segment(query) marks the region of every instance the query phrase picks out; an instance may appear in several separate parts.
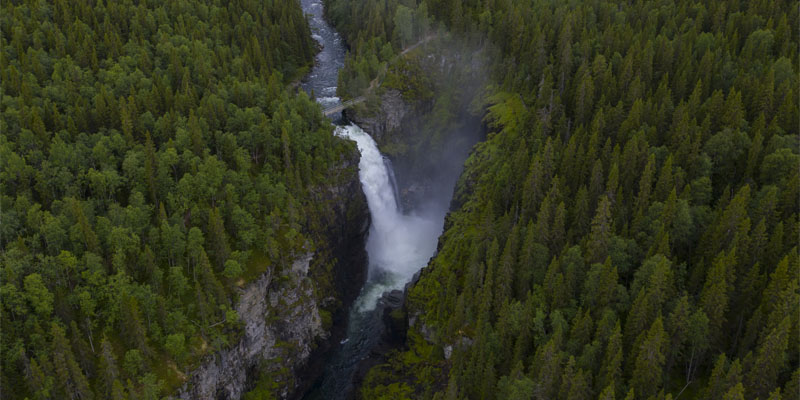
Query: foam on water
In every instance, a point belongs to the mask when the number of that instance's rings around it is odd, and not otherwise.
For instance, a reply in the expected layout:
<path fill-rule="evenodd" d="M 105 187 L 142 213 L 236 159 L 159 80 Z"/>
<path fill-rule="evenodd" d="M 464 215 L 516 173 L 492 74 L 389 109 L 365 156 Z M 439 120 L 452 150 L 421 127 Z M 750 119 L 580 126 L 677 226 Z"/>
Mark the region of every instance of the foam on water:
<path fill-rule="evenodd" d="M 357 307 L 362 312 L 374 309 L 377 301 L 384 292 L 402 288 L 428 261 L 435 251 L 437 237 L 441 232 L 443 223 L 441 219 L 426 218 L 415 214 L 404 215 L 398 207 L 396 194 L 387 165 L 375 142 L 369 135 L 356 125 L 336 127 L 335 135 L 355 141 L 360 151 L 359 175 L 372 217 L 372 222 L 367 243 L 367 250 L 369 257 L 369 279 L 358 301 Z"/>
<path fill-rule="evenodd" d="M 334 105 L 339 103 L 340 99 L 339 97 L 331 96 L 329 97 L 317 97 L 316 101 L 325 107 Z"/>

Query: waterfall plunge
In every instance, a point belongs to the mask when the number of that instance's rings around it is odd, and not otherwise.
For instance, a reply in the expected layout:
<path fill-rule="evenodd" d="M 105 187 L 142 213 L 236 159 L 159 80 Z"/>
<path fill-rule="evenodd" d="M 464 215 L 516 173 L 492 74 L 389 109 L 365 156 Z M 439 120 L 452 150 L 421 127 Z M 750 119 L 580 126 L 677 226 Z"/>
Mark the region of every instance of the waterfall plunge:
<path fill-rule="evenodd" d="M 367 243 L 367 250 L 369 257 L 369 278 L 358 301 L 357 308 L 361 311 L 373 310 L 383 292 L 396 289 L 402 289 L 418 270 L 426 264 L 435 251 L 437 240 L 443 226 L 442 218 L 428 218 L 418 215 L 404 215 L 399 209 L 395 191 L 387 165 L 376 144 L 369 135 L 356 125 L 336 127 L 335 135 L 355 141 L 361 154 L 359 166 L 359 176 L 372 218 L 372 222 Z"/>

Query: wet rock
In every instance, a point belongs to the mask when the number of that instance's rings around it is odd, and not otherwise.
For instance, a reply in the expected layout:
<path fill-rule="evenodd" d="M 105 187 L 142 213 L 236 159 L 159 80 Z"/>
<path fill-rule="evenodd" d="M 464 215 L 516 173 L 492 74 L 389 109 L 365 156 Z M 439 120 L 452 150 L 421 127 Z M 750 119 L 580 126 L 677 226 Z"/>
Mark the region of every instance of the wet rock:
<path fill-rule="evenodd" d="M 400 130 L 404 119 L 412 112 L 412 106 L 404 101 L 401 94 L 398 90 L 387 90 L 375 99 L 373 104 L 377 104 L 377 107 L 370 108 L 348 109 L 344 111 L 345 117 L 356 124 L 371 135 L 376 142 L 381 143 L 385 143 L 389 135 L 396 133 Z"/>
<path fill-rule="evenodd" d="M 395 347 L 404 343 L 407 329 L 406 314 L 403 308 L 405 296 L 403 291 L 398 290 L 394 290 L 386 294 L 380 299 L 383 309 L 382 319 L 386 328 L 383 340 L 389 345 Z"/>

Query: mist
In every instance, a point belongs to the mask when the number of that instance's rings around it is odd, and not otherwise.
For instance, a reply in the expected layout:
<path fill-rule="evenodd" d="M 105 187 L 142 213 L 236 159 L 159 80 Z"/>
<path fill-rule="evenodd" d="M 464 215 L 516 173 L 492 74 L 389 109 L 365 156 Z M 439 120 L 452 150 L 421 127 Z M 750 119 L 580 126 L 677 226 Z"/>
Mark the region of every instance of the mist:
<path fill-rule="evenodd" d="M 366 246 L 368 257 L 368 278 L 349 313 L 346 336 L 333 356 L 328 359 L 325 372 L 307 395 L 307 399 L 346 399 L 353 390 L 353 378 L 357 366 L 369 356 L 379 344 L 386 329 L 383 318 L 388 302 L 397 301 L 399 294 L 420 270 L 427 265 L 435 254 L 457 181 L 472 147 L 485 136 L 481 116 L 470 112 L 471 107 L 480 102 L 480 91 L 485 87 L 486 75 L 483 69 L 484 62 L 477 62 L 485 52 L 440 33 L 436 42 L 422 46 L 412 55 L 430 81 L 434 94 L 429 101 L 415 104 L 412 112 L 405 114 L 396 131 L 382 136 L 373 125 L 367 134 L 358 124 L 336 119 L 335 135 L 355 142 L 361 155 L 359 163 L 359 179 L 368 204 L 371 220 Z M 306 89 L 330 92 L 334 82 L 330 73 L 314 69 Z M 338 47 L 337 34 L 321 32 L 326 46 Z M 391 140 L 408 150 L 402 154 L 382 151 L 392 147 Z M 323 96 L 317 100 L 324 105 L 338 102 L 339 98 L 329 99 Z M 376 96 L 367 101 L 379 105 L 382 101 Z"/>
<path fill-rule="evenodd" d="M 355 141 L 361 154 L 359 166 L 359 175 L 371 214 L 372 220 L 366 247 L 369 258 L 369 269 L 368 284 L 360 297 L 357 307 L 362 311 L 374 310 L 377 301 L 384 292 L 402 288 L 421 267 L 425 265 L 435 250 L 436 240 L 442 231 L 445 208 L 440 208 L 438 212 L 418 213 L 414 211 L 402 213 L 397 196 L 397 191 L 391 179 L 392 171 L 372 138 L 356 125 L 336 127 L 336 135 Z"/>
<path fill-rule="evenodd" d="M 489 73 L 488 60 L 491 50 L 486 43 L 480 40 L 458 37 L 440 29 L 435 38 L 408 55 L 408 61 L 417 66 L 432 94 L 430 98 L 419 101 L 413 105 L 413 110 L 405 114 L 396 129 L 389 129 L 377 138 L 380 147 L 392 161 L 399 189 L 400 201 L 404 211 L 435 218 L 443 218 L 449 208 L 455 184 L 463 169 L 464 163 L 474 145 L 485 138 L 486 128 L 482 120 L 487 100 L 485 96 Z M 384 110 L 388 115 L 391 110 Z"/>
<path fill-rule="evenodd" d="M 356 124 L 336 127 L 336 135 L 356 142 L 361 154 L 359 174 L 372 219 L 366 247 L 369 260 L 368 281 L 356 304 L 356 309 L 363 312 L 374 309 L 379 298 L 386 292 L 403 289 L 416 273 L 427 264 L 435 253 L 446 215 L 449 210 L 455 184 L 462 172 L 464 163 L 474 144 L 484 137 L 484 128 L 480 115 L 474 115 L 469 109 L 480 109 L 481 95 L 486 83 L 485 49 L 475 43 L 458 39 L 444 32 L 438 32 L 435 39 L 425 44 L 409 55 L 408 60 L 416 64 L 431 86 L 433 94 L 429 100 L 420 102 L 404 115 L 398 128 L 383 136 L 378 131 L 367 133 Z M 398 143 L 406 152 L 384 154 L 380 150 L 393 142 Z M 385 109 L 385 113 L 393 113 L 394 109 Z"/>

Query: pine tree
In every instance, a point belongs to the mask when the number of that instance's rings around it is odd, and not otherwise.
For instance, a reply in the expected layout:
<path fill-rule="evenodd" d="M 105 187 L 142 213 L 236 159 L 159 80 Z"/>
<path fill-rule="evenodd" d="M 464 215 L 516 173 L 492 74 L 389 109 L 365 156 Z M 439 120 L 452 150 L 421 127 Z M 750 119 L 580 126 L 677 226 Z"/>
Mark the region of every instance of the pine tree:
<path fill-rule="evenodd" d="M 145 134 L 145 173 L 148 190 L 150 195 L 150 199 L 153 204 L 159 204 L 158 199 L 158 188 L 156 180 L 156 172 L 158 169 L 158 165 L 155 153 L 155 146 L 151 138 L 149 130 Z"/>
<path fill-rule="evenodd" d="M 566 218 L 566 207 L 563 201 L 557 205 L 552 224 L 550 228 L 549 241 L 550 248 L 553 253 L 560 251 L 566 243 L 566 232 L 565 228 Z"/>
<path fill-rule="evenodd" d="M 121 313 L 124 317 L 120 319 L 121 330 L 124 334 L 127 344 L 131 348 L 139 349 L 143 354 L 150 354 L 150 349 L 147 343 L 147 337 L 138 302 L 135 297 L 128 295 L 123 295 L 121 303 Z"/>
<path fill-rule="evenodd" d="M 709 259 L 719 253 L 720 250 L 726 250 L 735 245 L 734 239 L 746 239 L 746 234 L 749 229 L 750 223 L 747 212 L 747 208 L 750 197 L 750 189 L 749 185 L 744 185 L 736 194 L 727 206 L 715 226 L 709 229 L 710 235 L 709 239 L 704 247 L 707 249 L 705 254 Z"/>
<path fill-rule="evenodd" d="M 230 256 L 231 251 L 228 241 L 228 235 L 225 229 L 223 218 L 218 208 L 214 208 L 209 212 L 208 221 L 208 228 L 207 230 L 210 242 L 213 249 L 213 254 L 216 264 L 217 270 L 221 270 L 225 262 Z"/>
<path fill-rule="evenodd" d="M 789 343 L 789 334 L 791 323 L 791 316 L 786 316 L 777 327 L 772 330 L 767 334 L 759 345 L 755 355 L 749 355 L 745 359 L 746 368 L 748 372 L 745 375 L 745 380 L 748 396 L 766 398 L 771 390 L 776 387 L 779 374 L 783 371 L 787 358 L 787 351 Z"/>
<path fill-rule="evenodd" d="M 745 400 L 745 390 L 741 382 L 735 386 L 725 393 L 725 395 L 721 398 L 724 400 Z"/>
<path fill-rule="evenodd" d="M 55 322 L 51 324 L 51 332 L 53 339 L 52 346 L 53 364 L 57 378 L 57 382 L 62 392 L 67 396 L 84 399 L 93 399 L 93 394 L 90 388 L 89 383 L 75 359 L 66 337 L 63 329 Z"/>
<path fill-rule="evenodd" d="M 561 360 L 562 356 L 560 352 L 558 343 L 559 339 L 557 334 L 543 346 L 538 349 L 531 366 L 534 376 L 535 387 L 534 394 L 535 398 L 555 398 L 558 389 L 559 379 L 561 375 Z"/>
<path fill-rule="evenodd" d="M 646 398 L 656 393 L 661 388 L 662 380 L 663 367 L 665 359 L 664 353 L 667 342 L 662 320 L 660 315 L 652 325 L 641 344 L 638 350 L 635 365 L 632 376 L 631 383 L 637 394 L 643 398 Z"/>
<path fill-rule="evenodd" d="M 117 365 L 117 361 L 112 346 L 104 336 L 100 344 L 100 351 L 98 365 L 98 369 L 99 373 L 98 378 L 100 385 L 101 393 L 108 397 L 112 394 L 114 388 L 114 384 L 119 376 L 119 371 Z"/>
<path fill-rule="evenodd" d="M 677 360 L 686 355 L 689 332 L 690 306 L 688 295 L 685 293 L 677 302 L 667 318 L 666 328 L 669 338 L 666 361 L 666 369 L 671 370 Z"/>
<path fill-rule="evenodd" d="M 122 384 L 119 380 L 114 380 L 110 399 L 117 400 L 125 400 L 129 399 L 125 392 L 124 386 Z"/>
<path fill-rule="evenodd" d="M 609 240 L 613 232 L 611 224 L 611 203 L 607 196 L 603 195 L 600 199 L 596 212 L 591 224 L 591 232 L 587 246 L 587 254 L 589 262 L 602 262 L 607 255 L 608 251 Z"/>
<path fill-rule="evenodd" d="M 597 378 L 597 383 L 596 387 L 603 387 L 607 392 L 609 388 L 612 392 L 619 387 L 615 386 L 622 381 L 622 367 L 623 359 L 622 336 L 619 321 L 617 321 L 616 325 L 610 337 L 609 337 L 600 371 Z"/>
<path fill-rule="evenodd" d="M 84 338 L 83 332 L 78 327 L 74 320 L 70 322 L 70 342 L 73 350 L 73 354 L 78 362 L 81 369 L 91 376 L 95 374 L 95 365 L 91 348 Z"/>
<path fill-rule="evenodd" d="M 561 385 L 558 398 L 582 400 L 580 399 L 588 400 L 591 396 L 591 385 L 587 381 L 583 370 L 577 368 L 575 364 L 576 362 L 574 357 L 570 357 L 564 369 L 561 380 Z"/>
<path fill-rule="evenodd" d="M 572 214 L 572 218 L 569 231 L 568 240 L 570 242 L 575 243 L 576 238 L 583 237 L 590 227 L 590 204 L 589 193 L 586 187 L 583 184 L 579 189 L 575 197 L 575 203 Z"/>
<path fill-rule="evenodd" d="M 46 369 L 39 365 L 35 357 L 31 358 L 28 370 L 26 374 L 26 381 L 29 391 L 34 394 L 34 398 L 38 400 L 50 399 L 53 395 L 54 389 L 54 379 L 52 371 L 46 371 Z M 48 364 L 46 360 L 43 364 Z"/>
<path fill-rule="evenodd" d="M 495 283 L 495 291 L 494 306 L 496 311 L 499 311 L 505 303 L 511 301 L 513 294 L 513 287 L 514 271 L 516 263 L 520 231 L 518 225 L 514 225 L 505 244 L 503 252 L 499 260 L 498 271 Z"/>
<path fill-rule="evenodd" d="M 726 316 L 729 306 L 729 297 L 732 291 L 731 282 L 732 273 L 731 269 L 735 266 L 736 262 L 735 248 L 730 251 L 721 253 L 717 256 L 708 273 L 705 284 L 700 295 L 700 306 L 709 319 L 709 329 L 715 336 L 715 341 L 719 346 L 724 337 L 722 329 L 726 321 Z"/>
<path fill-rule="evenodd" d="M 643 228 L 640 225 L 644 216 L 644 213 L 649 205 L 652 186 L 652 182 L 655 165 L 655 157 L 651 155 L 641 175 L 638 192 L 635 205 L 635 214 L 633 223 L 635 231 L 639 231 Z"/>
<path fill-rule="evenodd" d="M 598 400 L 616 400 L 614 384 L 613 382 L 607 386 L 601 393 L 598 398 Z"/>

